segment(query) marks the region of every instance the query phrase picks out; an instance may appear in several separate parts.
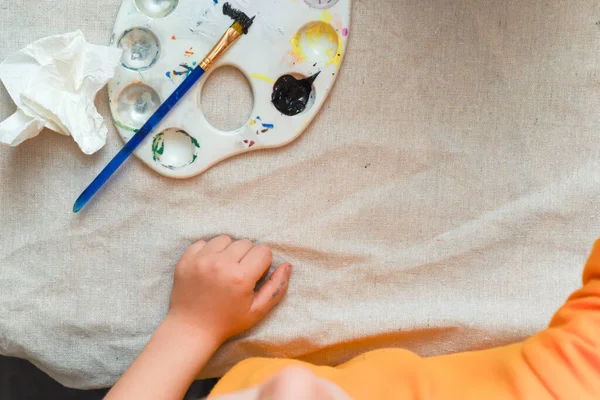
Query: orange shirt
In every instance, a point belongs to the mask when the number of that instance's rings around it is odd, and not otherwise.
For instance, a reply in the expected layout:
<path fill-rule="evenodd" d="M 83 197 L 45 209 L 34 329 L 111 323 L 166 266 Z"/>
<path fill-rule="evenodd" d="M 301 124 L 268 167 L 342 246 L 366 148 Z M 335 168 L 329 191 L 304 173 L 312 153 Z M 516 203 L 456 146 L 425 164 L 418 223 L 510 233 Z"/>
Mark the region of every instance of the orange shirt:
<path fill-rule="evenodd" d="M 315 366 L 294 360 L 280 359 L 248 359 L 238 364 L 220 380 L 211 395 L 225 394 L 259 385 L 289 365 L 303 365 L 319 376 L 335 383 L 354 399 L 461 399 L 548 399 L 573 400 L 600 399 L 600 239 L 595 245 L 584 271 L 582 288 L 571 295 L 567 302 L 555 314 L 548 328 L 523 342 L 489 350 L 460 353 L 429 358 L 422 358 L 408 351 L 399 349 L 386 349 L 367 353 L 336 367 Z"/>

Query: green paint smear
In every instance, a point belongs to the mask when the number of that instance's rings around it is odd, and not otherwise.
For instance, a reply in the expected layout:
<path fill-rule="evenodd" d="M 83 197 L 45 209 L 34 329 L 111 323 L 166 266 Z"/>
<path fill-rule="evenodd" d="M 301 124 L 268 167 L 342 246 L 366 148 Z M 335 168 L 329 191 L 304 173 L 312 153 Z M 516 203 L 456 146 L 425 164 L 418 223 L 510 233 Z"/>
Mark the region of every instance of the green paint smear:
<path fill-rule="evenodd" d="M 159 162 L 160 157 L 164 152 L 164 140 L 162 132 L 154 137 L 152 145 L 153 160 L 156 162 Z"/>
<path fill-rule="evenodd" d="M 130 127 L 125 125 L 119 121 L 117 120 L 114 121 L 114 122 L 116 126 L 122 129 L 136 133 L 140 130 L 139 129 L 133 128 Z"/>
<path fill-rule="evenodd" d="M 196 148 L 197 149 L 201 148 L 200 147 L 198 140 L 191 136 L 189 136 L 192 143 Z M 189 165 L 195 162 L 198 156 L 197 151 L 197 150 L 195 151 L 194 152 L 193 157 L 192 159 L 188 165 Z"/>
<path fill-rule="evenodd" d="M 160 163 L 160 159 L 164 152 L 165 148 L 164 141 L 164 133 L 160 133 L 154 137 L 152 144 L 152 148 L 153 160 Z M 185 135 L 189 137 L 192 143 L 198 150 L 200 147 L 198 140 L 183 131 L 177 131 L 180 133 Z M 195 151 L 192 159 L 187 165 L 194 163 L 198 157 L 197 151 Z M 179 169 L 172 166 L 161 164 L 165 167 L 171 169 Z"/>
<path fill-rule="evenodd" d="M 195 147 L 199 149 L 200 148 L 200 144 L 199 143 L 194 137 L 190 136 L 191 141 Z"/>

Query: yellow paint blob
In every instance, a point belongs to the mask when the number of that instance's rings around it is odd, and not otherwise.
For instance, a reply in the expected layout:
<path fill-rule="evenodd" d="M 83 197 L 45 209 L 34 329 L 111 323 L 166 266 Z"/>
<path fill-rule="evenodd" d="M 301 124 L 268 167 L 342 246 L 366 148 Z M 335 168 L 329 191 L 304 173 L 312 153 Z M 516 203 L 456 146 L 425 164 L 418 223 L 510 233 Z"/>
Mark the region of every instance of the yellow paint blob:
<path fill-rule="evenodd" d="M 332 21 L 333 19 L 333 18 L 330 13 L 329 10 L 324 10 L 321 15 L 321 20 L 328 23 Z"/>
<path fill-rule="evenodd" d="M 308 59 L 311 62 L 331 63 L 332 61 L 337 64 L 336 58 L 338 53 L 339 45 L 339 40 L 336 30 L 328 23 L 320 21 L 309 23 L 302 27 L 294 36 L 290 41 L 292 48 L 291 54 L 295 57 L 297 61 L 303 61 Z"/>
<path fill-rule="evenodd" d="M 334 56 L 334 57 L 329 60 L 326 65 L 334 64 L 337 68 L 339 68 L 341 64 L 342 58 L 342 51 L 340 48 L 337 53 Z"/>
<path fill-rule="evenodd" d="M 299 31 L 290 41 L 292 46 L 292 50 L 291 54 L 296 57 L 298 61 L 302 61 L 307 58 L 306 57 L 303 52 L 302 49 L 300 42 L 300 37 L 301 35 Z"/>

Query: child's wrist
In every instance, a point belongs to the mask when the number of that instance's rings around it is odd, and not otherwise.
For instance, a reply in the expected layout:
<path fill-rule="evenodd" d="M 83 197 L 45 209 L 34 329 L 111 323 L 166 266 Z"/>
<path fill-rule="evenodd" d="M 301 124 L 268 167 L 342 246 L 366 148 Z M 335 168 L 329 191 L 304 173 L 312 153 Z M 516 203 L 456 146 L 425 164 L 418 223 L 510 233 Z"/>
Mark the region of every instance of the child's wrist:
<path fill-rule="evenodd" d="M 186 342 L 194 343 L 206 348 L 214 348 L 215 351 L 219 347 L 225 342 L 226 338 L 222 338 L 214 332 L 208 327 L 201 327 L 190 323 L 178 315 L 169 312 L 161 325 L 172 335 Z"/>

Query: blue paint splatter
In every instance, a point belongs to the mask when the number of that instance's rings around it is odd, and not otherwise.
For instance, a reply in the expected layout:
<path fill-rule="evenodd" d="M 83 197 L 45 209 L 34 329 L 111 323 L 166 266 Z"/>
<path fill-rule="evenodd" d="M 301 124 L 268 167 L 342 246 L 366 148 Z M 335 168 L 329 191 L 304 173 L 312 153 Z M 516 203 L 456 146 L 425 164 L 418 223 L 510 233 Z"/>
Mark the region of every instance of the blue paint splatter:
<path fill-rule="evenodd" d="M 264 123 L 261 119 L 259 115 L 258 117 L 257 115 L 256 120 L 260 121 L 263 128 L 272 129 L 274 128 L 274 124 Z"/>
<path fill-rule="evenodd" d="M 218 4 L 218 0 L 213 0 L 214 4 L 217 5 Z"/>
<path fill-rule="evenodd" d="M 181 75 L 189 76 L 190 73 L 193 72 L 193 68 L 191 67 L 186 63 L 183 63 L 179 65 L 180 67 L 185 68 L 185 71 L 177 71 L 173 70 L 172 73 L 174 75 L 180 76 Z"/>
<path fill-rule="evenodd" d="M 171 71 L 167 71 L 165 75 L 170 79 L 171 77 Z"/>

